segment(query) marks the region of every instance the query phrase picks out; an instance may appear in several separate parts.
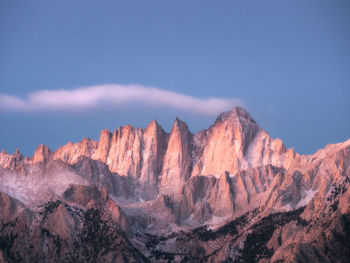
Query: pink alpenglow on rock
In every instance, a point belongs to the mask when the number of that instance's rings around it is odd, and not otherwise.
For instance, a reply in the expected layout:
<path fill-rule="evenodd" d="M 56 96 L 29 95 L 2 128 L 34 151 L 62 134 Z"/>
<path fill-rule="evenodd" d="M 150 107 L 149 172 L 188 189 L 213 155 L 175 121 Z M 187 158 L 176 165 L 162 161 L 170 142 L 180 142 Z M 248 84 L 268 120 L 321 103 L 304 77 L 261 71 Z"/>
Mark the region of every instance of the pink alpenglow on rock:
<path fill-rule="evenodd" d="M 5 245 L 0 247 L 0 261 L 51 262 L 66 261 L 90 262 L 92 258 L 99 262 L 269 262 L 349 262 L 350 208 L 350 140 L 341 143 L 329 145 L 311 155 L 300 155 L 285 147 L 281 140 L 272 138 L 254 120 L 246 110 L 236 107 L 230 111 L 220 114 L 212 126 L 195 134 L 191 133 L 186 123 L 176 118 L 169 135 L 154 119 L 145 129 L 126 126 L 117 128 L 113 133 L 103 130 L 98 141 L 88 138 L 76 143 L 69 143 L 53 152 L 45 145 L 39 145 L 32 158 L 24 157 L 18 150 L 13 154 L 0 152 L 0 214 L 2 222 L 0 229 L 0 241 Z"/>

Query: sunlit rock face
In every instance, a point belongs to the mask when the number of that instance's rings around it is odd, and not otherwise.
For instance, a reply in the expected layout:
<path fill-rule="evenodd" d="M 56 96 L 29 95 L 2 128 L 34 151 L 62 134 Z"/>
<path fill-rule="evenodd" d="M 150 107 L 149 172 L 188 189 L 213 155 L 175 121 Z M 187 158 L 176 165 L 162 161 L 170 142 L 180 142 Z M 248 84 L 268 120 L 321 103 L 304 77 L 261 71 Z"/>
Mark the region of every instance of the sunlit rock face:
<path fill-rule="evenodd" d="M 223 113 L 219 115 L 215 123 L 205 133 L 203 140 L 205 143 L 200 143 L 198 147 L 202 147 L 201 153 L 194 166 L 193 175 L 221 175 L 227 172 L 232 173 L 239 170 L 241 166 L 248 148 L 251 143 L 259 131 L 259 127 L 256 123 L 244 109 L 237 107 L 228 112 Z"/>
<path fill-rule="evenodd" d="M 54 154 L 49 148 L 49 147 L 42 144 L 35 150 L 35 152 L 32 158 L 32 163 L 48 162 L 48 161 L 52 159 Z"/>
<path fill-rule="evenodd" d="M 156 198 L 159 190 L 158 187 L 160 179 L 160 174 L 162 169 L 164 157 L 168 142 L 168 138 L 169 136 L 158 123 L 154 120 L 148 125 L 143 134 L 142 146 L 142 165 L 140 173 L 138 180 L 139 190 L 144 200 L 154 199 Z"/>
<path fill-rule="evenodd" d="M 92 159 L 97 160 L 99 160 L 105 163 L 107 162 L 107 159 L 111 145 L 112 134 L 107 130 L 102 130 L 104 131 L 101 131 L 99 140 L 98 142 L 98 146 L 96 150 L 92 156 Z"/>
<path fill-rule="evenodd" d="M 140 174 L 141 166 L 142 155 L 141 151 L 142 141 L 142 129 L 138 128 L 134 128 L 129 125 L 124 127 L 120 127 L 113 137 L 111 146 L 107 161 L 107 163 L 112 171 L 117 173 L 123 176 L 131 176 L 136 177 Z"/>
<path fill-rule="evenodd" d="M 68 143 L 64 146 L 59 147 L 55 153 L 54 158 L 55 160 L 59 159 L 65 162 L 72 164 L 78 161 L 79 157 L 83 156 L 90 157 L 94 154 L 98 146 L 98 142 L 89 138 L 84 138 L 81 142 L 75 143 L 68 142 L 70 143 Z"/>
<path fill-rule="evenodd" d="M 171 131 L 167 148 L 166 153 L 164 159 L 162 172 L 161 177 L 161 186 L 162 192 L 176 195 L 180 194 L 181 189 L 186 180 L 189 178 L 192 161 L 191 162 L 192 139 L 192 135 L 189 130 L 187 126 L 182 120 L 176 119 L 174 123 Z"/>
<path fill-rule="evenodd" d="M 350 140 L 337 144 L 329 145 L 312 155 L 300 155 L 285 147 L 281 140 L 272 138 L 258 125 L 246 110 L 236 107 L 230 111 L 220 114 L 212 126 L 195 134 L 191 133 L 186 123 L 176 118 L 169 134 L 156 121 L 151 121 L 145 129 L 128 126 L 120 127 L 113 132 L 102 130 L 98 142 L 88 138 L 76 143 L 70 142 L 53 152 L 46 145 L 39 145 L 31 158 L 25 157 L 17 150 L 14 154 L 0 152 L 0 214 L 2 225 L 0 229 L 0 262 L 11 262 L 15 261 L 36 262 L 78 261 L 83 262 L 99 261 L 112 262 L 218 262 L 223 261 L 256 262 L 349 262 L 350 248 Z"/>

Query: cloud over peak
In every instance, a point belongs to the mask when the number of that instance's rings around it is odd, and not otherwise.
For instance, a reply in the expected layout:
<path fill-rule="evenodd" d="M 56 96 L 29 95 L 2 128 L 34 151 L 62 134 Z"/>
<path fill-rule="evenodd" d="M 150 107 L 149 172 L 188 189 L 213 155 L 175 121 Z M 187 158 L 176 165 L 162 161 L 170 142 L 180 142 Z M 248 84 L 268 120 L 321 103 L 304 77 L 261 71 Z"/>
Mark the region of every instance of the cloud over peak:
<path fill-rule="evenodd" d="M 7 94 L 0 94 L 0 111 L 14 111 L 25 112 L 48 111 L 60 111 L 87 110 L 95 108 L 108 107 L 123 107 L 135 103 L 141 105 L 164 108 L 170 108 L 178 110 L 208 115 L 214 115 L 231 108 L 234 106 L 243 106 L 242 100 L 235 98 L 200 98 L 184 94 L 161 89 L 152 87 L 146 87 L 139 85 L 127 85 L 110 84 L 104 85 L 86 87 L 70 90 L 40 90 L 29 93 L 25 99 Z"/>

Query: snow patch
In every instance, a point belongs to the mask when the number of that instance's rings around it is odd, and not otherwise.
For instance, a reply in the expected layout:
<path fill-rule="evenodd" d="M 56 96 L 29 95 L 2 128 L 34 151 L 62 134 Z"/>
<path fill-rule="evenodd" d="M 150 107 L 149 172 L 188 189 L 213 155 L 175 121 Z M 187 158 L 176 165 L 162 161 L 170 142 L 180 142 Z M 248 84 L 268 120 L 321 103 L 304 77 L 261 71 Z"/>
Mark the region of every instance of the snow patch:
<path fill-rule="evenodd" d="M 223 217 L 212 215 L 212 217 L 204 223 L 208 225 L 208 229 L 213 229 L 220 225 L 226 221 L 230 218 L 229 216 L 225 216 Z"/>
<path fill-rule="evenodd" d="M 235 178 L 236 174 L 229 174 L 229 177 L 232 178 L 230 179 Z"/>
<path fill-rule="evenodd" d="M 0 191 L 1 191 L 29 206 L 37 206 L 39 203 L 47 201 L 56 196 L 61 196 L 68 187 L 72 184 L 89 185 L 88 181 L 72 171 L 63 170 L 59 170 L 47 172 L 44 171 L 35 167 L 31 167 L 27 175 L 19 174 L 5 170 L 0 170 Z"/>
<path fill-rule="evenodd" d="M 301 192 L 302 197 L 298 203 L 297 202 L 296 208 L 299 208 L 308 204 L 313 198 L 318 191 L 318 189 L 316 190 L 308 189 L 310 190 L 305 190 Z"/>

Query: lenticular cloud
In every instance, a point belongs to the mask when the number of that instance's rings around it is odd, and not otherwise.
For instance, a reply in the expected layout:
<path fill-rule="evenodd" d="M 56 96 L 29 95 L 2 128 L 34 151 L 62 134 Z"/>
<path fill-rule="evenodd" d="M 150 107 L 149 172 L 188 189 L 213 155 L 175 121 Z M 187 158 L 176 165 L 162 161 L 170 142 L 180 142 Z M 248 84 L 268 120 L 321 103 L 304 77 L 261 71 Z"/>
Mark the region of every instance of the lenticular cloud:
<path fill-rule="evenodd" d="M 41 90 L 29 93 L 25 99 L 5 94 L 0 94 L 0 111 L 22 111 L 31 112 L 48 110 L 57 111 L 87 110 L 99 107 L 125 107 L 136 102 L 139 105 L 150 105 L 154 107 L 171 108 L 184 111 L 195 112 L 201 114 L 213 115 L 226 110 L 234 106 L 243 106 L 243 102 L 239 99 L 235 98 L 200 98 L 183 94 L 151 87 L 146 87 L 138 85 L 122 85 L 113 84 L 109 85 L 105 85 L 86 87 L 70 90 Z"/>

